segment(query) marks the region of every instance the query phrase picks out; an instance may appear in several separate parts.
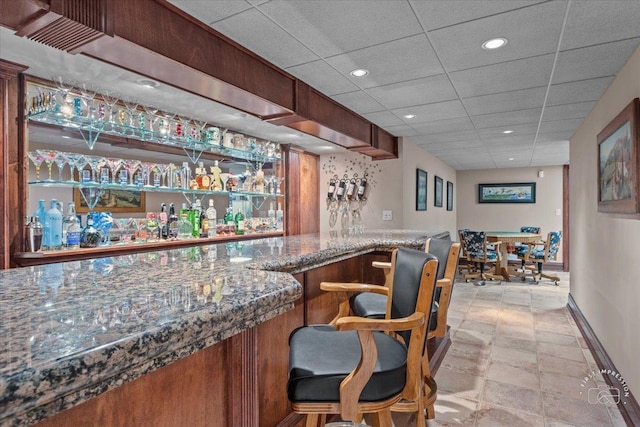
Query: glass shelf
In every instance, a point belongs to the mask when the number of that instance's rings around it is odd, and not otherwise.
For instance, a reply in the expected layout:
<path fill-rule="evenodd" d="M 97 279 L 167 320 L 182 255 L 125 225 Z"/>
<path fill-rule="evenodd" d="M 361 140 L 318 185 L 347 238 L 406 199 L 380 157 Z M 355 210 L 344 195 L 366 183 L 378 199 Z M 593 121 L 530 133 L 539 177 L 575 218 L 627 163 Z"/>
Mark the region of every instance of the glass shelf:
<path fill-rule="evenodd" d="M 273 156 L 269 156 L 250 151 L 224 147 L 220 145 L 212 145 L 188 136 L 178 136 L 140 127 L 135 127 L 125 124 L 70 114 L 64 114 L 55 110 L 46 110 L 29 114 L 29 120 L 42 123 L 77 129 L 80 133 L 91 150 L 101 133 L 163 145 L 183 148 L 193 163 L 197 162 L 202 152 L 207 152 L 217 154 L 221 156 L 242 159 L 254 162 L 266 163 L 279 162 L 281 158 Z"/>

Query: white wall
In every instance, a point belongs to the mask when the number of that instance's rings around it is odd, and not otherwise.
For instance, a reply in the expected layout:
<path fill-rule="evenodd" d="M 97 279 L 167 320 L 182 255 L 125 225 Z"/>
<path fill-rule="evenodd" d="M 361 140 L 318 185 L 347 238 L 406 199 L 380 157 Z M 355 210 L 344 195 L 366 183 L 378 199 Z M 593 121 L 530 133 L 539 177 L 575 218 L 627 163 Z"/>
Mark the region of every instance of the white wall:
<path fill-rule="evenodd" d="M 428 231 L 448 231 L 455 237 L 456 223 L 456 209 L 454 200 L 454 211 L 446 211 L 446 181 L 453 181 L 455 190 L 456 171 L 406 138 L 400 138 L 398 159 L 372 161 L 370 157 L 352 152 L 333 155 L 321 155 L 320 160 L 320 192 L 321 196 L 320 229 L 322 233 L 331 230 L 340 230 L 340 213 L 335 224 L 332 228 L 329 223 L 330 215 L 326 202 L 326 197 L 330 178 L 337 174 L 341 178 L 346 173 L 351 177 L 356 171 L 360 177 L 366 170 L 370 177 L 367 201 L 361 212 L 362 221 L 367 229 L 416 229 Z M 420 168 L 428 172 L 428 211 L 415 211 L 416 168 Z M 435 174 L 443 178 L 443 207 L 434 207 L 433 199 Z M 392 210 L 393 221 L 382 221 L 382 210 Z"/>
<path fill-rule="evenodd" d="M 640 320 L 640 266 L 637 261 L 640 250 L 640 216 L 633 217 L 597 212 L 598 187 L 597 160 L 597 135 L 632 99 L 640 96 L 640 47 L 635 51 L 588 116 L 576 131 L 570 142 L 570 186 L 571 190 L 570 209 L 571 239 L 571 294 L 607 352 L 636 397 L 640 395 L 640 341 L 638 331 Z"/>
<path fill-rule="evenodd" d="M 458 184 L 456 194 L 458 202 L 457 229 L 468 228 L 478 230 L 518 231 L 521 226 L 539 226 L 544 237 L 550 231 L 562 231 L 562 221 L 563 183 L 562 173 L 563 166 L 553 166 L 551 167 L 535 167 L 458 171 Z M 536 182 L 536 204 L 478 204 L 478 183 L 509 183 L 512 182 Z M 538 178 L 537 174 L 539 170 L 544 170 L 544 178 Z M 557 255 L 557 261 L 562 261 L 562 248 Z"/>

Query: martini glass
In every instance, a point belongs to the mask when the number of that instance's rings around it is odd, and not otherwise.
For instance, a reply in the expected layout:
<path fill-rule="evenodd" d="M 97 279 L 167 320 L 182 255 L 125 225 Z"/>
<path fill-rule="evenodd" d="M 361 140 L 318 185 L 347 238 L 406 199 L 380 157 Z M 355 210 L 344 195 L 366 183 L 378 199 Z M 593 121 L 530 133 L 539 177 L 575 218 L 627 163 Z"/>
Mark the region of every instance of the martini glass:
<path fill-rule="evenodd" d="M 85 155 L 77 154 L 76 153 L 74 163 L 78 171 L 78 173 L 79 181 L 82 182 L 82 172 L 84 168 L 88 163 L 87 159 Z"/>
<path fill-rule="evenodd" d="M 220 177 L 222 184 L 222 191 L 227 191 L 227 181 L 229 180 L 230 174 L 228 173 L 220 173 Z"/>
<path fill-rule="evenodd" d="M 40 168 L 44 160 L 44 157 L 37 151 L 31 151 L 27 153 L 30 160 L 31 160 L 35 167 L 36 171 L 36 181 L 40 180 L 39 174 L 40 172 Z"/>
<path fill-rule="evenodd" d="M 48 171 L 48 181 L 53 181 L 52 178 L 52 167 L 54 159 L 57 153 L 56 151 L 43 149 L 41 150 L 36 150 L 43 158 L 46 165 L 47 165 Z"/>
<path fill-rule="evenodd" d="M 82 96 L 82 100 L 86 106 L 86 117 L 90 118 L 94 118 L 93 112 L 94 108 L 93 101 L 97 93 L 97 87 L 92 84 L 86 83 L 82 83 L 78 85 L 78 89 Z"/>
<path fill-rule="evenodd" d="M 111 172 L 112 179 L 112 183 L 114 184 L 118 183 L 116 181 L 117 173 L 118 169 L 122 166 L 124 161 L 122 159 L 116 158 L 106 158 L 106 162 Z"/>
<path fill-rule="evenodd" d="M 157 124 L 159 136 L 159 142 L 168 142 L 171 132 L 171 123 L 174 117 L 175 117 L 175 113 L 170 113 L 165 111 L 160 114 L 157 120 L 158 126 Z"/>
<path fill-rule="evenodd" d="M 276 190 L 276 194 L 281 194 L 281 185 L 283 182 L 285 178 L 283 177 L 276 177 L 274 178 Z"/>
<path fill-rule="evenodd" d="M 132 136 L 135 135 L 135 121 L 137 116 L 136 111 L 137 111 L 138 103 L 137 99 L 130 97 L 124 97 L 123 101 L 128 114 L 129 119 L 128 121 L 128 125 L 131 129 Z M 126 130 L 125 133 L 126 135 Z"/>
<path fill-rule="evenodd" d="M 114 218 L 114 222 L 119 232 L 120 236 L 120 242 L 116 245 L 122 245 L 129 244 L 131 239 L 131 234 L 128 232 L 131 227 L 133 221 L 132 218 Z"/>
<path fill-rule="evenodd" d="M 158 112 L 158 108 L 154 106 L 149 106 L 145 105 L 143 107 L 146 113 L 147 117 L 146 125 L 143 123 L 140 124 L 141 128 L 150 132 L 153 133 L 155 124 L 157 119 L 156 114 Z"/>
<path fill-rule="evenodd" d="M 141 164 L 141 168 L 143 172 L 143 176 L 144 186 L 147 187 L 151 187 L 152 185 L 152 177 L 151 175 L 153 170 L 155 169 L 156 165 L 155 163 L 146 162 L 142 162 Z"/>
<path fill-rule="evenodd" d="M 107 106 L 108 110 L 106 117 L 106 121 L 110 124 L 112 130 L 115 122 L 116 124 L 115 111 L 115 106 L 118 100 L 118 95 L 111 91 L 106 91 L 101 94 L 101 96 Z"/>
<path fill-rule="evenodd" d="M 107 162 L 105 158 L 100 156 L 92 156 L 89 155 L 85 156 L 88 163 L 91 168 L 92 172 L 92 182 L 99 182 L 96 177 L 97 177 L 97 173 Z"/>
<path fill-rule="evenodd" d="M 166 179 L 165 179 L 169 170 L 170 166 L 169 164 L 157 164 L 156 167 L 161 176 L 162 181 L 161 182 L 161 187 L 165 188 L 167 187 L 166 183 Z"/>
<path fill-rule="evenodd" d="M 62 174 L 64 167 L 68 160 L 66 156 L 66 153 L 61 152 L 57 152 L 56 156 L 54 157 L 54 161 L 56 165 L 58 168 L 59 176 L 59 180 L 57 181 L 63 181 L 62 176 Z"/>
<path fill-rule="evenodd" d="M 130 181 L 129 185 L 133 186 L 134 184 L 134 174 L 140 165 L 141 162 L 138 160 L 124 160 L 123 162 L 125 169 L 126 169 L 129 176 Z"/>

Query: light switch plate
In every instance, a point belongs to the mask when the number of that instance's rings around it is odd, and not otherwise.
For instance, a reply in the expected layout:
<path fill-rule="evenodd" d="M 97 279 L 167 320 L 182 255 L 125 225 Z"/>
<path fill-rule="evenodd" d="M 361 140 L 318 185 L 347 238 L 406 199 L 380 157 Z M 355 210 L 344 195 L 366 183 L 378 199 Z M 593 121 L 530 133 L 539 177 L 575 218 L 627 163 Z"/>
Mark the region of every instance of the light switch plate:
<path fill-rule="evenodd" d="M 382 217 L 383 221 L 392 221 L 393 218 L 391 210 L 383 210 Z"/>
<path fill-rule="evenodd" d="M 555 215 L 557 216 L 561 216 L 562 214 L 562 212 L 560 208 L 556 208 L 555 211 Z"/>

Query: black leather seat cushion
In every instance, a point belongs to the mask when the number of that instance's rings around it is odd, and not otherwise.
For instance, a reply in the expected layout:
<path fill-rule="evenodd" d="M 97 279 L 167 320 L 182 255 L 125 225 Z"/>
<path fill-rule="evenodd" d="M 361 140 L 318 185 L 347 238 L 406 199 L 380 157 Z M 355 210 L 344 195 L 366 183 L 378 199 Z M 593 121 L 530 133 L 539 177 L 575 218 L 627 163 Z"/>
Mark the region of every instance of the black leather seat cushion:
<path fill-rule="evenodd" d="M 336 331 L 334 327 L 327 325 L 311 325 L 295 330 L 290 337 L 288 396 L 291 402 L 339 402 L 340 398 L 339 392 L 340 384 L 359 363 L 361 352 L 356 331 Z M 404 387 L 406 377 L 407 349 L 403 344 L 386 334 L 379 332 L 373 332 L 378 350 L 378 359 L 372 376 L 362 392 L 360 400 L 372 402 L 388 399 L 400 393 Z"/>
<path fill-rule="evenodd" d="M 363 292 L 352 295 L 350 299 L 350 305 L 353 313 L 357 316 L 375 319 L 384 319 L 386 310 L 387 298 L 386 296 L 369 292 Z M 429 330 L 436 330 L 437 325 L 438 302 L 436 300 L 433 305 L 431 311 L 429 327 Z M 437 291 L 441 291 L 441 288 L 437 288 Z"/>

